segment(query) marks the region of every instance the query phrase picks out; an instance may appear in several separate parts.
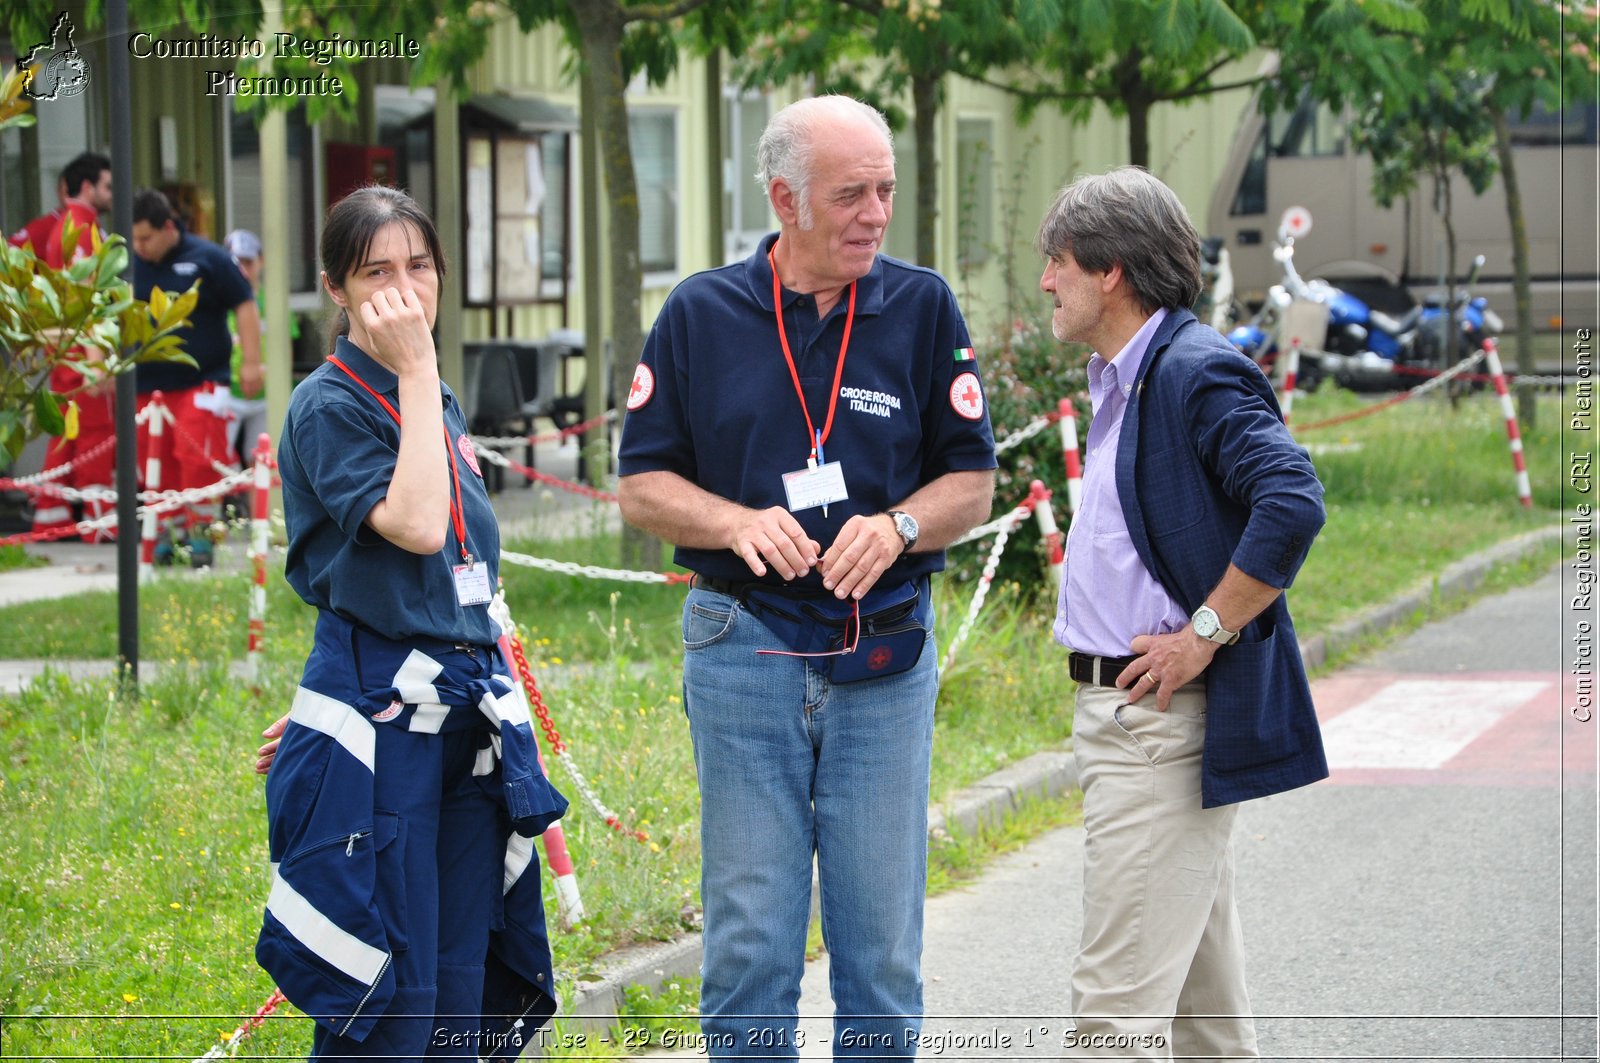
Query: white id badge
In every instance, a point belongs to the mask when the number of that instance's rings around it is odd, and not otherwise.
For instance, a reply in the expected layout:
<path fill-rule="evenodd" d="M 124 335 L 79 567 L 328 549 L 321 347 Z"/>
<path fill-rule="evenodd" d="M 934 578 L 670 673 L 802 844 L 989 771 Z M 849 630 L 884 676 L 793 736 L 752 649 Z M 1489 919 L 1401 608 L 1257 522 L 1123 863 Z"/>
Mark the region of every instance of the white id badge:
<path fill-rule="evenodd" d="M 841 463 L 834 461 L 812 468 L 806 468 L 783 474 L 782 478 L 788 501 L 788 510 L 794 512 L 848 499 L 848 493 L 842 471 Z"/>
<path fill-rule="evenodd" d="M 455 588 L 459 604 L 465 606 L 489 603 L 492 598 L 489 580 L 489 569 L 486 563 L 476 562 L 453 566 Z"/>

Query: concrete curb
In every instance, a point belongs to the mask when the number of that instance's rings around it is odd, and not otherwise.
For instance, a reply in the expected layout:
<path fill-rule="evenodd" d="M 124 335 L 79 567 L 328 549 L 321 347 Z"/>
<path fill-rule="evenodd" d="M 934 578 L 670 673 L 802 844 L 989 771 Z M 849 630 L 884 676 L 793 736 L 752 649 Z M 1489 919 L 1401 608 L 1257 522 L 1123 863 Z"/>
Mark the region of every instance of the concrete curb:
<path fill-rule="evenodd" d="M 1494 566 L 1521 559 L 1563 534 L 1563 525 L 1554 525 L 1511 538 L 1452 564 L 1444 572 L 1301 643 L 1302 656 L 1309 671 L 1362 640 L 1398 625 L 1431 602 L 1458 599 L 1479 587 Z M 625 948 L 601 958 L 598 980 L 584 982 L 560 1015 L 588 1032 L 602 1033 L 619 1022 L 625 986 L 638 985 L 654 992 L 672 979 L 698 976 L 703 951 L 701 935 L 695 931 L 670 942 Z M 1062 795 L 1078 787 L 1076 765 L 1070 748 L 1037 753 L 1002 769 L 953 795 L 943 806 L 929 808 L 929 837 L 939 837 L 953 827 L 967 833 L 1000 821 L 1026 798 Z"/>
<path fill-rule="evenodd" d="M 1390 600 L 1368 608 L 1329 629 L 1301 642 L 1302 657 L 1307 670 L 1313 670 L 1366 639 L 1398 626 L 1422 609 L 1436 602 L 1446 602 L 1465 596 L 1480 587 L 1493 567 L 1519 560 L 1561 537 L 1564 531 L 1564 525 L 1551 525 L 1504 541 L 1452 564 L 1436 577 L 1425 579 Z"/>

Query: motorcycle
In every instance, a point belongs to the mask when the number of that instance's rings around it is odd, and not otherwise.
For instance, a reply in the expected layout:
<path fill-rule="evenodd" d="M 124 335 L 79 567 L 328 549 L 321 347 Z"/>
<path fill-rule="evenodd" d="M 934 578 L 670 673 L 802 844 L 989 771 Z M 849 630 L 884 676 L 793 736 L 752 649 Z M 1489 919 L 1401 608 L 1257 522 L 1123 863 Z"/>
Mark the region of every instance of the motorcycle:
<path fill-rule="evenodd" d="M 1254 361 L 1270 377 L 1274 370 L 1278 353 L 1277 332 L 1282 315 L 1293 300 L 1283 285 L 1273 285 L 1259 309 L 1246 319 L 1244 306 L 1233 296 L 1233 282 L 1229 253 L 1219 238 L 1212 237 L 1201 242 L 1202 294 L 1195 312 L 1220 332 L 1239 350 Z M 1302 358 L 1297 376 L 1296 388 L 1307 392 L 1314 391 L 1324 376 L 1315 359 Z"/>
<path fill-rule="evenodd" d="M 1326 306 L 1329 312 L 1327 331 L 1319 351 L 1302 352 L 1302 369 L 1309 361 L 1348 388 L 1408 386 L 1404 370 L 1437 371 L 1447 368 L 1448 331 L 1453 318 L 1459 329 L 1458 360 L 1481 348 L 1485 338 L 1498 334 L 1504 324 L 1483 298 L 1469 294 L 1486 261 L 1483 255 L 1477 255 L 1452 307 L 1448 292 L 1436 290 L 1398 319 L 1368 306 L 1364 301 L 1322 279 L 1302 279 L 1294 264 L 1295 229 L 1287 220 L 1280 228 L 1274 255 L 1284 274 L 1283 287 L 1291 299 L 1302 299 Z M 1301 235 L 1310 230 L 1308 215 L 1298 227 Z"/>
<path fill-rule="evenodd" d="M 1279 229 L 1274 256 L 1284 274 L 1283 284 L 1274 285 L 1257 316 L 1228 332 L 1230 342 L 1267 368 L 1278 354 L 1275 327 L 1285 308 L 1295 299 L 1319 303 L 1328 309 L 1328 328 L 1318 350 L 1301 349 L 1299 387 L 1311 392 L 1325 375 L 1350 388 L 1407 386 L 1405 369 L 1436 371 L 1446 368 L 1450 322 L 1454 319 L 1460 331 L 1457 361 L 1481 348 L 1485 339 L 1499 333 L 1504 324 L 1483 298 L 1469 294 L 1484 264 L 1484 256 L 1478 255 L 1452 306 L 1447 292 L 1434 291 L 1399 319 L 1372 308 L 1361 299 L 1321 279 L 1304 280 L 1294 266 L 1294 238 L 1310 231 L 1309 213 L 1291 207 Z"/>

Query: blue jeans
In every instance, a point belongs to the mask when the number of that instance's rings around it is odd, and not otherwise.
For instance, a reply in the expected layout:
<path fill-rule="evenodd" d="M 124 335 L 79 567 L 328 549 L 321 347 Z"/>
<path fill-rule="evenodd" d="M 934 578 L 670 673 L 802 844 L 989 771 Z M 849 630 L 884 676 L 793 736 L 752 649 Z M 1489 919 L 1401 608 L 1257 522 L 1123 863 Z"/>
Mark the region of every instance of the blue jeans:
<path fill-rule="evenodd" d="M 755 655 L 756 649 L 783 649 L 764 624 L 730 596 L 695 587 L 684 607 L 684 701 L 693 740 L 701 799 L 702 895 L 705 917 L 701 1026 L 712 1058 L 797 1056 L 795 1028 L 810 904 L 812 855 L 820 877 L 823 938 L 830 955 L 836 1055 L 914 1055 L 922 1008 L 921 956 L 926 875 L 928 792 L 934 709 L 938 683 L 936 645 L 931 631 L 917 665 L 900 675 L 837 686 L 799 658 Z"/>

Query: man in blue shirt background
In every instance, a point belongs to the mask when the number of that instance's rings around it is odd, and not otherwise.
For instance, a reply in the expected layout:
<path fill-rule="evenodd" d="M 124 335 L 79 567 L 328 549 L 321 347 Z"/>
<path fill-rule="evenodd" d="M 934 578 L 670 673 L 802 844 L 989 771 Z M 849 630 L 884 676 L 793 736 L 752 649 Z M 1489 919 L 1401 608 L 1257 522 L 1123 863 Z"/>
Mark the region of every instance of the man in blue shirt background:
<path fill-rule="evenodd" d="M 250 284 L 231 255 L 220 246 L 186 232 L 164 194 L 145 188 L 133 197 L 134 297 L 147 301 L 157 286 L 176 296 L 200 282 L 198 302 L 180 335 L 185 352 L 198 363 L 197 368 L 171 362 L 142 365 L 135 371 L 141 411 L 148 405 L 151 394 L 159 389 L 174 419 L 170 464 L 162 470 L 161 488 L 187 490 L 209 486 L 222 477 L 217 466 L 235 463 L 229 433 L 229 387 L 233 341 L 228 324 L 230 311 L 236 316 L 243 355 L 240 377 L 246 396 L 259 395 L 262 384 L 259 316 Z M 157 562 L 171 563 L 172 545 L 187 540 L 195 568 L 211 564 L 211 542 L 205 531 L 218 512 L 217 500 L 192 505 L 168 518 L 157 551 Z M 148 455 L 148 425 L 140 426 L 139 468 L 144 471 Z"/>
<path fill-rule="evenodd" d="M 671 294 L 648 337 L 630 392 L 619 462 L 621 507 L 627 520 L 677 545 L 676 560 L 698 574 L 684 608 L 684 688 L 702 804 L 702 899 L 706 910 L 701 1022 L 711 1057 L 797 1055 L 796 1019 L 815 857 L 821 886 L 823 939 L 830 954 L 837 1054 L 913 1055 L 922 1007 L 920 962 L 926 870 L 926 812 L 937 670 L 927 576 L 943 566 L 943 548 L 989 514 L 995 458 L 982 388 L 966 327 L 947 284 L 935 273 L 879 255 L 892 210 L 895 173 L 889 130 L 878 112 L 846 97 L 799 100 L 774 116 L 757 147 L 760 175 L 782 227 L 746 261 L 690 277 Z"/>

